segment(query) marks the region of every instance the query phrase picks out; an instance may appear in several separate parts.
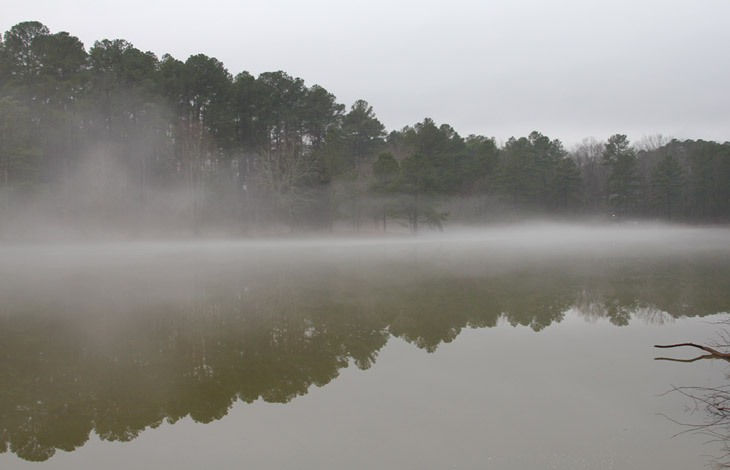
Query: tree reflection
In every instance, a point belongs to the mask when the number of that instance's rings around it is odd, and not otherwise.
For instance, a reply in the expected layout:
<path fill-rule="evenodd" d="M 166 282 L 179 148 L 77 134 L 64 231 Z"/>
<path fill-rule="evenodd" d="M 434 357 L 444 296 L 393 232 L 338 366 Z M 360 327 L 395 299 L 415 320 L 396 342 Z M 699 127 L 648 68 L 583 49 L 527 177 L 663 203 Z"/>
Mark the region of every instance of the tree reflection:
<path fill-rule="evenodd" d="M 0 375 L 0 452 L 12 452 L 25 460 L 46 461 L 58 449 L 70 451 L 84 445 L 92 431 L 105 440 L 130 441 L 146 429 L 189 416 L 198 423 L 222 419 L 234 403 L 258 401 L 285 403 L 335 379 L 350 363 L 363 370 L 371 366 L 390 337 L 398 337 L 430 353 L 456 338 L 464 328 L 495 327 L 502 319 L 513 326 L 526 326 L 537 332 L 562 320 L 570 308 L 589 319 L 606 318 L 618 326 L 641 314 L 646 321 L 663 321 L 664 315 L 678 316 L 694 310 L 702 315 L 725 310 L 729 268 L 716 263 L 659 262 L 646 267 L 619 260 L 597 272 L 591 260 L 555 260 L 504 265 L 497 260 L 469 264 L 463 259 L 442 260 L 416 259 L 391 261 L 295 262 L 257 258 L 211 270 L 201 268 L 187 275 L 176 265 L 163 273 L 110 272 L 102 282 L 85 271 L 24 296 L 0 287 L 5 309 L 0 319 Z"/>

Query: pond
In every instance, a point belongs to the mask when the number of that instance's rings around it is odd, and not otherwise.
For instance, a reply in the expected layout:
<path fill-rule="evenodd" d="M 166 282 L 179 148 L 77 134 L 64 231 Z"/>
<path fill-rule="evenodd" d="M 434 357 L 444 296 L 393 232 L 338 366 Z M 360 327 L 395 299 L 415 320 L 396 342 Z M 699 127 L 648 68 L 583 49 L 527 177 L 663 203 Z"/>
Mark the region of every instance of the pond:
<path fill-rule="evenodd" d="M 698 468 L 722 459 L 724 444 L 687 430 L 711 417 L 675 387 L 719 387 L 728 382 L 728 361 L 700 360 L 690 363 L 654 360 L 659 356 L 694 358 L 700 350 L 657 350 L 652 345 L 688 342 L 711 344 L 719 338 L 730 303 L 730 229 L 615 227 L 561 227 L 544 225 L 413 237 L 384 236 L 328 238 L 4 245 L 0 251 L 0 469 L 152 468 L 363 469 L 453 468 L 668 469 Z"/>

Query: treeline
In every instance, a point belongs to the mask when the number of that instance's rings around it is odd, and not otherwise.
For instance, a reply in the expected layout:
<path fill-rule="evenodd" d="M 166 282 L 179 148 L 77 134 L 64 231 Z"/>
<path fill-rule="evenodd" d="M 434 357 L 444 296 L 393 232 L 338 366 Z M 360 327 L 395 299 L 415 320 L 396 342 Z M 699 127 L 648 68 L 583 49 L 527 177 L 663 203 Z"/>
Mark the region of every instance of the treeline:
<path fill-rule="evenodd" d="M 244 71 L 233 77 L 219 60 L 199 54 L 182 61 L 166 54 L 161 59 L 121 39 L 97 41 L 87 52 L 80 40 L 66 32 L 53 33 L 40 22 L 22 22 L 7 30 L 0 43 L 0 221 L 5 228 L 34 210 L 68 224 L 96 223 L 143 230 L 152 227 L 199 231 L 220 228 L 244 231 L 274 228 L 332 228 L 336 222 L 385 229 L 394 221 L 415 231 L 423 224 L 440 227 L 447 217 L 470 223 L 502 219 L 508 214 L 532 215 L 644 217 L 701 222 L 730 221 L 730 144 L 699 141 L 656 141 L 636 150 L 621 133 L 605 142 L 587 141 L 569 153 L 560 141 L 535 132 L 498 146 L 493 138 L 473 135 L 463 138 L 448 124 L 437 125 L 430 119 L 388 134 L 367 101 L 359 100 L 347 108 L 325 89 L 279 71 L 254 76 Z"/>

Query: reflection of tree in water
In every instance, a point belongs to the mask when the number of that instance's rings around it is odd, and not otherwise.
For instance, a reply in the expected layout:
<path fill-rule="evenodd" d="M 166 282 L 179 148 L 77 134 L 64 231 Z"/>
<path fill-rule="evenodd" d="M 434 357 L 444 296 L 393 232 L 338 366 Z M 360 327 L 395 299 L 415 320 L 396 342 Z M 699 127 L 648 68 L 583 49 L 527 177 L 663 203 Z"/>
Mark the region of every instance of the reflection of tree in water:
<path fill-rule="evenodd" d="M 174 422 L 188 415 L 198 422 L 208 422 L 223 417 L 235 401 L 287 402 L 306 393 L 311 385 L 321 386 L 329 383 L 350 360 L 363 369 L 369 367 L 388 337 L 378 319 L 344 305 L 328 304 L 325 308 L 307 293 L 292 292 L 282 296 L 266 291 L 259 297 L 240 292 L 225 296 L 194 299 L 184 308 L 163 305 L 127 316 L 124 328 L 101 341 L 90 341 L 75 323 L 101 321 L 92 317 L 77 318 L 73 321 L 12 316 L 1 321 L 3 350 L 7 351 L 2 373 L 8 380 L 0 389 L 0 417 L 5 447 L 27 460 L 46 460 L 57 449 L 72 450 L 86 442 L 92 429 L 104 440 L 130 441 L 147 427 L 156 427 L 166 420 Z M 299 309 L 294 309 L 293 299 L 299 299 Z"/>
<path fill-rule="evenodd" d="M 704 412 L 704 422 L 698 423 L 676 422 L 686 429 L 676 435 L 686 432 L 699 433 L 708 437 L 710 443 L 718 443 L 721 448 L 720 455 L 711 459 L 712 468 L 730 468 L 730 385 L 726 385 L 715 388 L 705 387 L 679 387 L 672 389 L 672 392 L 684 395 L 693 403 L 693 413 Z M 726 378 L 730 381 L 730 375 Z"/>
<path fill-rule="evenodd" d="M 503 286 L 504 291 L 502 307 L 505 316 L 512 326 L 518 325 L 529 326 L 535 331 L 539 331 L 555 322 L 559 322 L 564 318 L 564 314 L 571 306 L 575 297 L 573 279 L 564 278 L 552 275 L 547 271 L 538 270 L 530 273 L 523 272 L 519 273 L 518 281 Z"/>
<path fill-rule="evenodd" d="M 464 327 L 471 325 L 486 327 L 496 326 L 500 314 L 494 298 L 474 279 L 436 279 L 405 286 L 395 285 L 379 293 L 380 309 L 386 319 L 390 333 L 430 352 L 434 352 L 440 343 L 448 343 L 455 339 Z"/>
<path fill-rule="evenodd" d="M 661 324 L 681 316 L 705 316 L 728 310 L 727 294 L 730 290 L 729 266 L 724 258 L 696 260 L 671 258 L 667 260 L 657 260 L 649 265 L 625 261 L 599 271 L 598 275 L 591 273 L 586 274 L 583 287 L 574 300 L 574 309 L 588 320 L 607 318 L 611 323 L 621 326 L 626 325 L 634 317 L 653 324 Z"/>
<path fill-rule="evenodd" d="M 608 318 L 617 325 L 625 324 L 631 316 L 642 315 L 649 319 L 695 311 L 701 315 L 727 309 L 728 273 L 715 265 L 677 268 L 673 263 L 631 267 L 621 262 L 597 272 L 591 263 L 555 262 L 498 269 L 486 264 L 465 270 L 457 264 L 398 263 L 374 273 L 367 264 L 357 271 L 332 264 L 282 264 L 263 269 L 232 271 L 216 278 L 192 277 L 182 296 L 161 297 L 139 285 L 133 302 L 123 287 L 103 293 L 87 278 L 85 288 L 65 286 L 71 293 L 62 307 L 65 314 L 57 315 L 51 299 L 12 303 L 0 321 L 0 375 L 0 451 L 10 451 L 27 460 L 47 460 L 58 449 L 70 451 L 84 444 L 93 430 L 104 440 L 129 441 L 147 428 L 189 417 L 201 423 L 221 419 L 238 400 L 250 403 L 257 400 L 285 403 L 335 379 L 340 369 L 352 363 L 363 370 L 371 366 L 391 335 L 431 352 L 456 338 L 464 328 L 496 327 L 500 319 L 538 331 L 563 319 L 565 312 L 573 307 L 588 318 Z"/>

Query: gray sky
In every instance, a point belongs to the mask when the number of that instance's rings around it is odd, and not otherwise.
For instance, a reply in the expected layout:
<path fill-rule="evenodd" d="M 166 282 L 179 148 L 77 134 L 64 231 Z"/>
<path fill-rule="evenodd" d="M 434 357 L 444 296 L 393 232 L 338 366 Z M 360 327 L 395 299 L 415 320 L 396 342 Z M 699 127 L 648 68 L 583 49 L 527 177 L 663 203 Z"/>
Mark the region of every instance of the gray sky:
<path fill-rule="evenodd" d="M 98 39 L 126 39 L 140 49 L 161 55 L 168 53 L 181 60 L 199 52 L 220 59 L 233 75 L 247 69 L 251 74 L 280 70 L 326 88 L 348 107 L 359 97 L 368 101 L 389 131 L 432 117 L 438 124 L 448 123 L 464 136 L 473 133 L 496 137 L 498 142 L 536 130 L 571 145 L 589 136 L 602 140 L 615 133 L 626 133 L 634 142 L 645 135 L 658 133 L 679 138 L 730 140 L 730 0 L 618 0 L 608 1 L 578 0 L 478 0 L 367 0 L 189 1 L 130 0 L 115 3 L 85 0 L 34 0 L 5 3 L 0 23 L 2 32 L 21 21 L 38 20 L 55 32 L 66 31 L 80 38 L 88 49 Z"/>

